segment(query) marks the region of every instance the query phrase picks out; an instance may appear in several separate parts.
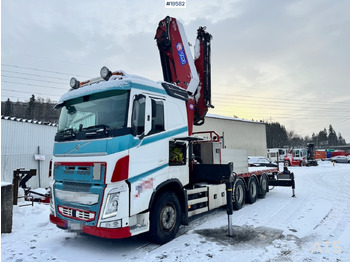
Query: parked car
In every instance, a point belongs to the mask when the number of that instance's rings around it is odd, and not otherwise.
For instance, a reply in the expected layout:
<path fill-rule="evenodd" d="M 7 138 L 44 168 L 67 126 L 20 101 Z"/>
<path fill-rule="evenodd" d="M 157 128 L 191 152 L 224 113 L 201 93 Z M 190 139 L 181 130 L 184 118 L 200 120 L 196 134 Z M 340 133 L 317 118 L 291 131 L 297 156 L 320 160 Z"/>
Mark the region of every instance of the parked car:
<path fill-rule="evenodd" d="M 332 157 L 331 156 L 330 161 L 337 163 L 350 163 L 350 159 L 348 157 L 344 156 L 334 156 L 336 157 Z"/>
<path fill-rule="evenodd" d="M 261 156 L 249 156 L 248 159 L 248 165 L 251 166 L 258 166 L 273 167 L 277 167 L 279 166 L 275 163 L 271 162 L 268 158 Z"/>

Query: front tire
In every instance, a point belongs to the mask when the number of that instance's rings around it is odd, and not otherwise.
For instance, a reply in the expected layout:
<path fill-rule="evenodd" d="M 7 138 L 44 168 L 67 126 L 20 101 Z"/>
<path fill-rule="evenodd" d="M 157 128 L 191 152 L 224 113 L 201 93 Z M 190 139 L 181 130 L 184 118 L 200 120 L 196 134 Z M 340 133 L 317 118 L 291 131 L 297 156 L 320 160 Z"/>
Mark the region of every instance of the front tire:
<path fill-rule="evenodd" d="M 152 241 L 159 244 L 163 244 L 168 242 L 175 238 L 175 237 L 178 232 L 180 224 L 181 210 L 179 201 L 177 197 L 174 193 L 170 192 L 165 192 L 158 196 L 153 206 L 151 211 L 150 232 Z"/>

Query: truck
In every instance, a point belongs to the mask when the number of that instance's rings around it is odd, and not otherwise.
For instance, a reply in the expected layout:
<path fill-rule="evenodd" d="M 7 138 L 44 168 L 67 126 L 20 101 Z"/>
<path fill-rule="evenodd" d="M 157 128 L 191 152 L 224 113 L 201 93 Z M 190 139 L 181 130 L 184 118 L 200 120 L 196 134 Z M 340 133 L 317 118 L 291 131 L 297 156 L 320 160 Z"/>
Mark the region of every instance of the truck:
<path fill-rule="evenodd" d="M 212 36 L 205 31 L 205 27 L 198 28 L 195 48 L 195 59 L 193 59 L 182 24 L 174 18 L 167 17 L 159 22 L 155 37 L 159 51 L 163 72 L 164 81 L 157 82 L 121 71 L 111 71 L 106 67 L 101 68 L 100 77 L 81 82 L 73 77 L 70 82 L 71 89 L 61 97 L 55 108 L 61 109 L 50 168 L 50 221 L 60 228 L 109 239 L 125 238 L 148 232 L 153 242 L 162 244 L 174 239 L 181 225 L 188 225 L 190 217 L 227 205 L 225 183 L 230 180 L 233 189 L 232 204 L 235 209 L 241 209 L 245 202 L 254 203 L 258 197 L 264 197 L 269 189 L 267 184 L 278 174 L 278 169 L 248 171 L 248 167 L 239 169 L 239 161 L 234 160 L 234 151 L 222 149 L 220 137 L 213 130 L 206 133 L 193 133 L 193 125 L 202 125 L 207 111 L 211 106 L 210 49 Z M 248 162 L 244 156 L 241 162 Z"/>
<path fill-rule="evenodd" d="M 294 148 L 290 150 L 288 154 L 285 155 L 284 160 L 284 165 L 287 166 L 317 166 L 318 164 L 316 159 L 315 161 L 314 152 L 315 152 L 314 145 L 313 143 L 308 143 L 306 148 Z"/>
<path fill-rule="evenodd" d="M 268 148 L 267 151 L 267 158 L 268 158 L 273 162 L 280 163 L 278 162 L 283 162 L 284 158 L 287 153 L 287 149 L 285 148 Z"/>
<path fill-rule="evenodd" d="M 284 157 L 284 165 L 287 166 L 305 166 L 307 162 L 307 149 L 305 148 L 292 148 Z"/>

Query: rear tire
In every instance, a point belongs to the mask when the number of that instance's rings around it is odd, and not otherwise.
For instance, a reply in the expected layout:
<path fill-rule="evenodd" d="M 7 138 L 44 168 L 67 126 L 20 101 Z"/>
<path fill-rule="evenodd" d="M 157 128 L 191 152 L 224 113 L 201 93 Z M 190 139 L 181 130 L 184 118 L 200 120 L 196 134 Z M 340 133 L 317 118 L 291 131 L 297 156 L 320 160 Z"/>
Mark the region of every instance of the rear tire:
<path fill-rule="evenodd" d="M 233 208 L 236 210 L 238 210 L 242 208 L 245 202 L 245 187 L 244 182 L 240 179 L 238 179 L 234 185 L 233 196 Z"/>
<path fill-rule="evenodd" d="M 266 196 L 268 185 L 268 179 L 266 175 L 267 174 L 262 174 L 260 180 L 259 190 L 258 197 L 260 198 L 264 198 Z"/>
<path fill-rule="evenodd" d="M 247 202 L 251 204 L 255 203 L 257 198 L 258 192 L 258 184 L 256 179 L 253 175 L 249 180 L 248 185 L 247 198 Z"/>
<path fill-rule="evenodd" d="M 181 210 L 179 201 L 177 197 L 174 193 L 170 192 L 165 192 L 158 196 L 151 210 L 150 231 L 151 240 L 156 243 L 163 244 L 168 242 L 175 238 L 175 237 L 178 232 L 180 224 Z"/>

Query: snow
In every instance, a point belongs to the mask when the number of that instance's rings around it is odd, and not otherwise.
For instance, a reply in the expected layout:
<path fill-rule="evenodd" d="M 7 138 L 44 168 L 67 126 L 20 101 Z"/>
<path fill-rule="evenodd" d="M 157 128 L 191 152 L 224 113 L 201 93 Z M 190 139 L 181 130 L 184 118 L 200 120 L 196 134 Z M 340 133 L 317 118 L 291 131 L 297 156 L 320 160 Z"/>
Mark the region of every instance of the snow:
<path fill-rule="evenodd" d="M 194 48 L 194 60 L 198 59 L 200 56 L 200 42 L 198 38 L 196 38 Z"/>
<path fill-rule="evenodd" d="M 231 120 L 244 122 L 255 123 L 261 124 L 261 122 L 257 122 L 255 121 L 243 119 L 232 117 L 224 116 L 213 114 L 207 114 L 206 117 L 221 119 L 227 120 Z"/>
<path fill-rule="evenodd" d="M 3 181 L 1 181 L 1 187 L 11 185 L 11 183 Z"/>
<path fill-rule="evenodd" d="M 350 255 L 350 189 L 350 164 L 333 164 L 325 161 L 316 167 L 289 167 L 295 175 L 296 183 L 296 198 L 291 198 L 292 192 L 291 188 L 276 187 L 268 193 L 265 199 L 259 199 L 252 205 L 247 204 L 240 210 L 233 213 L 233 237 L 227 237 L 227 215 L 224 208 L 218 209 L 191 219 L 190 225 L 181 227 L 177 238 L 167 244 L 159 246 L 148 242 L 146 235 L 139 236 L 127 239 L 109 240 L 68 232 L 59 229 L 49 222 L 49 205 L 34 203 L 34 206 L 14 207 L 13 214 L 13 229 L 11 234 L 1 234 L 1 261 L 133 261 L 224 261 L 228 260 L 241 261 L 349 261 Z"/>

